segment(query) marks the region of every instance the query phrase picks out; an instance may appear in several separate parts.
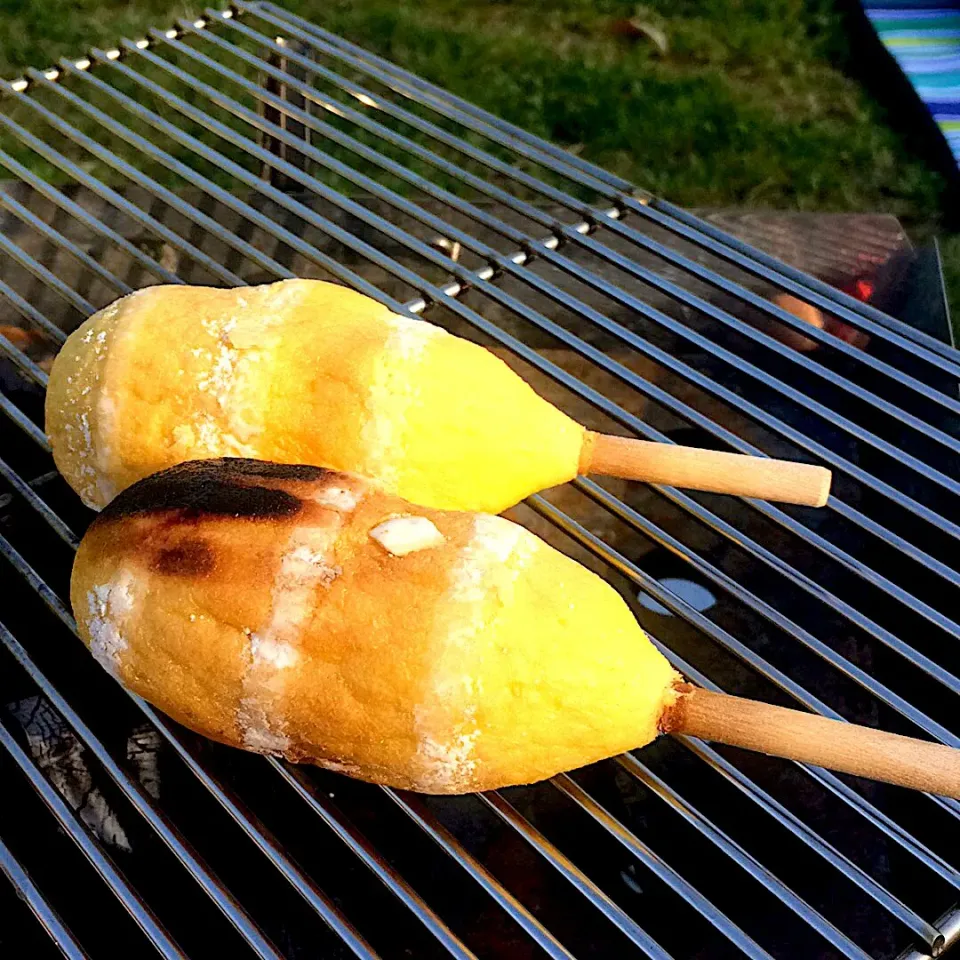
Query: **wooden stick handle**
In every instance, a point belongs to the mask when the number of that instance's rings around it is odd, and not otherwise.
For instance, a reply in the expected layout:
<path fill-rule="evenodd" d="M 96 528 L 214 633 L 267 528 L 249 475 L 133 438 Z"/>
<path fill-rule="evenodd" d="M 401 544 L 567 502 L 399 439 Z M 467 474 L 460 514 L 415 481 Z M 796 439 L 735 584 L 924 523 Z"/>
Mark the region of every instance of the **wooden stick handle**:
<path fill-rule="evenodd" d="M 660 724 L 662 732 L 681 733 L 789 759 L 806 762 L 834 770 L 960 799 L 960 750 L 942 745 L 825 718 L 803 712 L 705 690 L 683 684 L 678 701 L 666 710 Z"/>
<path fill-rule="evenodd" d="M 832 473 L 823 467 L 762 457 L 756 457 L 594 433 L 587 431 L 580 462 L 580 472 L 599 474 L 699 490 L 819 507 L 828 501 Z"/>

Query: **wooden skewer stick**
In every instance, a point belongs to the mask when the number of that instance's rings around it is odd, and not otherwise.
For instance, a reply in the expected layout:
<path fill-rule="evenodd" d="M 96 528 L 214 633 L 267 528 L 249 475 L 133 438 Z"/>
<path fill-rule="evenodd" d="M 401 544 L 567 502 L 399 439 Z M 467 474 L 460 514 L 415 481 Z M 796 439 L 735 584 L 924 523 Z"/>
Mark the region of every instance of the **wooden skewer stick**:
<path fill-rule="evenodd" d="M 606 475 L 677 487 L 819 507 L 827 503 L 831 482 L 831 471 L 819 466 L 761 457 L 756 457 L 595 433 L 587 431 L 580 462 L 580 472 Z"/>
<path fill-rule="evenodd" d="M 842 772 L 960 799 L 960 750 L 946 746 L 725 694 L 713 692 L 683 684 L 677 701 L 664 712 L 660 725 L 662 732 L 687 735 L 812 764 Z"/>

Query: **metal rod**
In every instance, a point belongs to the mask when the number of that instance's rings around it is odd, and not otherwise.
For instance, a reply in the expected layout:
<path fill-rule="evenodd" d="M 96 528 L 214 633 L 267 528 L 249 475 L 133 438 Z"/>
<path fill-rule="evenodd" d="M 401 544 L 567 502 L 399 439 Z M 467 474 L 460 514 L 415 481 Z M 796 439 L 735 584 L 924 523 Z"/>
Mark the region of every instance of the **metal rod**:
<path fill-rule="evenodd" d="M 94 306 L 58 277 L 15 244 L 4 234 L 0 232 L 0 251 L 39 279 L 48 287 L 53 290 L 82 316 L 86 317 L 95 310 Z"/>
<path fill-rule="evenodd" d="M 462 846 L 456 838 L 437 821 L 419 798 L 411 794 L 405 794 L 388 787 L 381 787 L 384 792 L 428 837 L 469 875 L 524 931 L 546 954 L 555 960 L 574 960 L 573 956 L 499 881 Z"/>
<path fill-rule="evenodd" d="M 322 78 L 334 83 L 368 107 L 372 105 L 378 109 L 413 125 L 437 139 L 438 131 L 442 136 L 442 142 L 452 141 L 449 145 L 489 166 L 493 169 L 529 187 L 530 183 L 520 179 L 516 169 L 473 147 L 468 154 L 463 141 L 424 121 L 415 114 L 410 114 L 378 96 L 368 89 L 361 87 L 317 64 L 312 64 L 311 71 Z M 705 279 L 724 290 L 756 306 L 769 315 L 832 348 L 878 369 L 884 369 L 888 366 L 830 335 L 811 328 L 774 304 L 760 298 L 745 288 L 712 272 L 698 268 L 706 274 Z M 623 212 L 618 204 L 610 211 L 597 211 L 587 218 L 601 226 L 609 228 L 618 235 L 649 250 L 654 250 L 657 245 L 651 246 L 652 241 L 644 235 L 619 222 Z M 533 180 L 533 188 L 551 199 L 577 210 L 582 205 L 571 196 L 555 192 L 540 181 Z M 943 398 L 935 402 L 957 403 L 955 398 L 950 398 L 909 376 L 905 382 L 914 389 L 918 389 L 930 398 Z M 229 23 L 231 29 L 241 31 L 247 36 L 265 45 L 273 45 L 273 40 L 234 20 Z M 598 245 L 594 251 L 605 257 L 618 256 L 607 247 Z M 552 146 L 527 134 L 527 138 L 544 150 Z M 217 12 L 208 8 L 207 12 L 211 25 L 219 20 Z M 297 17 L 293 17 L 300 25 L 316 32 L 317 28 Z M 574 157 L 562 151 L 558 151 L 558 158 L 569 163 Z M 888 322 L 901 323 L 877 311 L 873 311 Z M 576 239 L 566 227 L 562 232 L 565 239 Z M 452 173 L 465 181 L 469 175 L 466 171 Z M 216 42 L 218 40 L 207 30 L 204 39 Z M 815 365 L 806 357 L 797 359 L 799 363 Z M 269 4 L 258 4 L 263 9 L 279 10 Z M 626 193 L 636 195 L 636 189 L 628 186 Z M 301 66 L 310 62 L 300 56 L 298 60 Z M 290 50 L 286 55 L 292 58 L 299 56 Z M 389 129 L 380 125 L 379 135 L 384 136 L 383 131 Z M 664 256 L 669 248 L 662 248 L 658 255 Z M 682 256 L 676 263 L 685 269 Z M 355 111 L 350 111 L 350 119 L 354 119 Z"/>
<path fill-rule="evenodd" d="M 615 498 L 593 481 L 577 479 L 576 486 L 595 502 L 642 534 L 682 559 L 701 575 L 812 651 L 839 671 L 932 736 L 949 745 L 960 747 L 960 737 L 948 730 L 807 631 L 768 603 L 749 591 L 735 580 L 638 512 Z M 960 679 L 898 638 L 884 636 L 879 639 L 920 669 L 955 693 L 960 693 Z M 551 506 L 541 514 L 547 517 L 560 516 L 569 521 L 570 517 Z"/>
<path fill-rule="evenodd" d="M 19 745 L 7 728 L 5 720 L 0 714 L 0 744 L 18 767 L 65 833 L 70 838 L 159 954 L 167 960 L 188 960 L 187 955 L 179 948 L 143 899 L 126 881 L 108 855 L 96 845 L 82 824 Z"/>
<path fill-rule="evenodd" d="M 109 272 L 96 260 L 51 226 L 47 224 L 5 191 L 0 191 L 0 207 L 6 209 L 45 238 L 64 250 L 87 270 L 123 295 L 132 292 L 132 288 Z"/>
<path fill-rule="evenodd" d="M 850 870 L 857 876 L 856 885 L 877 883 L 872 877 L 825 841 L 817 833 L 703 741 L 680 735 L 676 739 L 699 759 L 706 763 L 791 832 L 797 839 L 826 858 L 844 875 Z M 829 771 L 797 761 L 789 761 L 808 777 L 821 785 L 904 850 L 954 887 L 960 890 L 960 872 L 907 832 L 895 821 Z M 717 692 L 724 692 L 721 687 L 651 635 L 651 640 L 677 670 L 688 679 L 705 688 Z"/>
<path fill-rule="evenodd" d="M 942 873 L 941 867 L 946 869 L 945 877 L 951 875 L 949 868 L 907 834 L 903 833 L 899 826 L 877 811 L 867 801 L 847 789 L 850 797 L 844 798 L 859 813 L 866 815 L 869 810 L 880 818 L 870 817 L 883 832 L 936 871 Z M 697 755 L 715 767 L 721 766 L 721 772 L 734 770 L 741 789 L 748 790 L 754 802 L 764 802 L 767 809 L 772 805 L 780 806 L 754 784 L 733 768 L 710 748 L 696 741 L 691 742 L 698 745 Z M 61 620 L 74 629 L 72 618 L 49 588 L 18 558 L 17 565 Z M 791 814 L 781 808 L 794 822 L 793 831 L 802 841 L 822 855 L 827 851 L 828 859 L 831 848 Z M 871 885 L 875 882 L 849 861 L 837 860 L 843 856 L 838 854 L 831 861 L 858 885 Z M 712 689 L 719 688 L 669 651 L 664 650 L 678 668 L 702 685 Z M 829 772 L 797 765 L 830 788 L 829 778 L 835 780 Z M 0 537 L 0 548 L 4 544 Z"/>
<path fill-rule="evenodd" d="M 67 960 L 89 960 L 89 956 L 46 899 L 25 870 L 0 837 L 0 870 L 12 885 L 20 898 L 26 905 L 55 945 Z"/>
<path fill-rule="evenodd" d="M 0 352 L 11 359 L 14 364 L 31 380 L 42 388 L 46 388 L 48 379 L 47 374 L 22 351 L 8 340 L 6 336 L 0 334 Z M 0 294 L 6 295 L 5 284 L 0 282 Z"/>
<path fill-rule="evenodd" d="M 65 544 L 75 551 L 79 545 L 79 540 L 70 528 L 4 460 L 0 458 L 0 474 L 16 493 L 24 499 L 28 504 L 48 525 Z"/>
<path fill-rule="evenodd" d="M 90 213 L 8 154 L 0 150 L 0 164 L 51 202 L 74 218 L 95 235 L 102 237 L 122 251 L 159 280 L 168 283 L 178 283 L 178 278 L 124 237 L 95 218 Z"/>
<path fill-rule="evenodd" d="M 0 391 L 0 409 L 25 433 L 46 453 L 50 453 L 50 446 L 42 430 L 38 427 L 4 394 Z"/>
<path fill-rule="evenodd" d="M 256 955 L 264 960 L 282 960 L 282 956 L 216 875 L 182 836 L 174 824 L 154 804 L 140 785 L 114 761 L 108 750 L 32 660 L 26 650 L 4 624 L 0 622 L 0 642 L 76 734 L 79 739 L 98 761 L 136 811 L 149 825 L 176 859 L 198 884 Z"/>
<path fill-rule="evenodd" d="M 378 956 L 324 892 L 287 857 L 278 841 L 256 817 L 215 777 L 200 764 L 186 746 L 180 733 L 139 696 L 121 687 L 199 781 L 242 831 L 320 918 L 360 960 L 379 960 Z M 48 608 L 73 635 L 79 639 L 74 619 L 60 598 L 15 549 L 4 536 L 0 533 L 0 555 L 4 556 L 40 597 Z"/>
<path fill-rule="evenodd" d="M 598 537 L 537 494 L 526 501 L 532 509 L 627 578 L 673 613 L 688 622 L 808 709 L 833 719 L 844 719 L 841 715 L 789 677 L 760 655 L 705 616 L 605 543 Z"/>
<path fill-rule="evenodd" d="M 207 269 L 212 274 L 230 284 L 238 282 L 239 278 L 221 266 L 189 242 L 185 240 L 112 189 L 39 140 L 4 114 L 0 112 L 0 123 L 25 144 L 80 183 L 111 204 Z M 133 182 L 143 184 L 150 179 L 77 131 L 76 137 L 95 154 L 126 174 Z M 56 128 L 62 129 L 59 118 L 27 96 L 20 101 L 28 104 Z"/>
<path fill-rule="evenodd" d="M 868 955 L 786 886 L 751 854 L 716 826 L 694 806 L 631 753 L 615 758 L 618 765 L 665 803 L 702 835 L 812 926 L 845 957 L 857 957 L 869 959 Z M 942 948 L 943 938 L 942 934 L 899 900 L 877 885 L 872 885 L 868 892 L 877 897 L 882 906 L 934 949 Z"/>
<path fill-rule="evenodd" d="M 261 181 L 248 172 L 153 113 L 134 104 L 137 114 L 205 158 L 227 169 L 237 177 L 396 276 L 431 292 L 450 308 L 476 326 L 477 316 L 450 297 L 379 251 Z M 447 263 L 441 255 L 360 206 L 334 193 L 327 193 L 326 197 L 432 262 Z M 828 462 L 842 461 L 846 470 L 868 485 L 892 497 L 912 511 L 925 516 L 943 530 L 945 521 L 920 503 L 896 491 L 818 445 L 814 445 Z M 229 140 L 240 143 L 247 151 L 281 170 L 294 179 L 303 178 L 302 171 L 281 159 L 274 157 L 222 125 L 208 118 L 206 122 Z M 101 62 L 108 63 L 162 98 L 174 103 L 189 116 L 193 108 L 166 90 L 100 51 L 92 53 Z M 754 405 L 743 402 L 735 395 L 680 364 L 679 373 L 713 394 L 721 395 L 735 406 L 752 408 L 752 416 L 765 422 L 767 416 Z M 519 315 L 544 327 L 548 321 L 499 289 L 474 278 L 473 284 Z M 960 575 L 899 537 L 886 530 L 885 539 L 938 572 L 960 582 Z M 636 346 L 668 367 L 678 366 L 670 356 L 640 340 Z M 119 101 L 129 103 L 129 98 L 84 72 L 83 77 Z M 848 506 L 844 514 L 855 521 L 860 520 L 875 532 L 884 529 Z M 604 355 L 575 338 L 581 353 L 589 353 L 599 363 L 611 364 Z M 806 437 L 791 428 L 777 427 L 779 432 L 788 434 L 801 446 L 812 446 Z M 633 384 L 639 379 L 615 363 L 614 372 Z M 960 538 L 960 526 L 946 522 L 946 528 Z M 50 83 L 33 71 L 31 75 L 37 83 Z M 612 323 L 598 314 L 598 322 Z"/>
<path fill-rule="evenodd" d="M 568 882 L 642 951 L 650 960 L 671 960 L 670 955 L 582 871 L 497 792 L 479 793 L 476 797 L 540 854 Z"/>
<path fill-rule="evenodd" d="M 449 954 L 462 960 L 476 960 L 475 954 L 467 948 L 423 899 L 359 831 L 342 818 L 301 769 L 268 756 L 267 762 L 310 808 L 367 867 L 402 904 L 414 915 Z"/>
<path fill-rule="evenodd" d="M 326 124 L 322 124 L 306 112 L 262 90 L 224 66 L 155 29 L 149 35 L 230 80 L 248 92 L 328 138 L 345 145 L 392 174 L 431 193 L 452 208 L 505 235 L 523 247 L 517 253 L 502 254 L 356 170 L 265 119 L 222 92 L 136 44 L 125 41 L 121 45 L 127 53 L 139 55 L 257 129 L 267 133 L 335 173 L 484 258 L 492 266 L 556 299 L 560 293 L 554 285 L 521 268 L 536 256 L 630 308 L 642 310 L 642 302 L 626 294 L 578 264 L 550 249 L 560 243 L 556 234 L 534 241 L 522 232 L 502 224 L 453 195 L 432 184 Z M 960 453 L 960 441 L 832 371 L 810 362 L 801 354 L 641 266 L 615 254 L 621 268 L 743 334 L 881 410 L 926 436 Z M 305 174 L 299 179 L 307 188 L 326 198 L 330 191 L 321 189 L 313 178 Z M 924 466 L 921 461 L 894 447 L 901 462 Z M 890 367 L 888 372 L 902 385 L 905 374 Z M 186 32 L 203 33 L 183 21 L 180 25 Z M 960 484 L 940 476 L 956 492 L 960 492 Z M 577 238 L 590 227 L 584 220 L 582 230 L 572 229 Z M 930 390 L 931 395 L 948 403 L 944 394 Z M 779 381 L 768 377 L 763 381 L 779 388 Z M 585 305 L 572 301 L 581 316 Z M 850 422 L 838 417 L 833 422 L 845 424 Z M 953 401 L 959 414 L 960 401 Z"/>
<path fill-rule="evenodd" d="M 720 231 L 713 225 L 666 201 L 659 199 L 653 202 L 658 212 L 662 212 L 705 235 L 710 239 L 720 242 L 738 252 L 742 253 L 806 289 L 813 287 L 816 292 L 846 310 L 860 314 L 865 318 L 890 328 L 895 332 L 956 363 L 956 351 L 941 341 L 815 278 L 807 275 L 793 267 L 755 247 Z M 910 346 L 905 346 L 906 351 L 910 352 Z"/>
<path fill-rule="evenodd" d="M 696 911 L 745 955 L 756 960 L 772 960 L 769 954 L 751 937 L 684 878 L 665 860 L 633 834 L 595 800 L 567 774 L 559 774 L 550 781 L 552 785 L 592 819 L 610 836 L 621 844 L 625 849 Z"/>
<path fill-rule="evenodd" d="M 300 19 L 288 13 L 279 19 L 267 12 L 264 5 L 254 5 L 237 0 L 233 5 L 237 10 L 250 13 L 330 56 L 376 79 L 391 89 L 484 136 L 492 142 L 507 146 L 515 152 L 572 181 L 594 191 L 615 205 L 642 215 L 654 213 L 648 205 L 651 201 L 646 196 L 639 199 L 632 196 L 632 187 L 626 192 L 610 189 L 609 185 L 590 173 L 573 169 L 566 155 L 556 156 L 545 150 L 540 140 L 525 141 L 513 136 L 500 125 L 496 126 L 475 118 L 438 99 L 419 96 L 416 89 L 395 75 L 383 71 L 366 61 L 324 41 L 314 33 L 302 30 L 290 21 Z M 890 325 L 898 322 L 888 317 L 888 325 L 881 326 L 834 301 L 825 308 L 855 326 L 895 343 L 927 361 L 948 371 L 960 374 L 960 366 L 954 358 L 938 356 L 944 346 L 931 338 L 936 345 L 931 353 L 915 337 L 913 346 L 904 337 L 891 331 Z M 700 246 L 721 247 L 721 242 L 700 234 Z M 739 263 L 740 258 L 751 264 L 749 258 L 738 256 L 738 264 L 754 273 L 763 268 L 756 264 L 751 268 Z M 672 227 L 674 232 L 697 233 L 675 222 Z M 792 281 L 780 274 L 779 285 L 791 290 Z M 383 109 L 383 97 L 368 105 Z M 809 287 L 798 283 L 802 295 L 809 294 Z M 734 253 L 725 247 L 727 259 L 733 259 Z M 730 238 L 723 235 L 723 244 L 728 244 Z M 636 232 L 624 227 L 628 235 Z"/>
<path fill-rule="evenodd" d="M 255 2 L 250 6 L 266 9 L 277 15 L 297 24 L 301 28 L 318 35 L 328 42 L 358 57 L 372 62 L 386 72 L 397 76 L 407 82 L 410 86 L 447 100 L 466 113 L 492 124 L 500 126 L 513 136 L 545 151 L 562 160 L 607 183 L 615 189 L 629 191 L 635 189 L 629 182 L 592 164 L 580 157 L 534 135 L 433 84 L 393 63 L 314 24 L 273 3 Z"/>

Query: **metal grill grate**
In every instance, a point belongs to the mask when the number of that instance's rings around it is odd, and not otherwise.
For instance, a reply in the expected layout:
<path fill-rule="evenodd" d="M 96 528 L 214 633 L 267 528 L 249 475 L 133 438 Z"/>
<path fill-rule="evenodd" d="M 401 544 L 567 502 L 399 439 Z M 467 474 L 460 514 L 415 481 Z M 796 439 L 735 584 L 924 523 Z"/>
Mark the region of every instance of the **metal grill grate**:
<path fill-rule="evenodd" d="M 927 957 L 960 940 L 960 805 L 680 738 L 532 787 L 461 799 L 418 798 L 206 744 L 116 688 L 80 647 L 64 600 L 72 552 L 89 517 L 53 471 L 41 421 L 45 362 L 82 318 L 119 295 L 152 282 L 242 285 L 301 275 L 335 280 L 492 347 L 542 392 L 592 429 L 821 462 L 835 470 L 835 494 L 823 512 L 584 478 L 516 507 L 514 516 L 615 583 L 670 660 L 697 683 L 960 745 L 960 573 L 956 568 L 960 356 L 954 350 L 678 209 L 271 4 L 251 1 L 0 85 L 0 165 L 16 180 L 0 191 L 0 301 L 5 327 L 0 460 L 2 574 L 0 706 L 0 865 L 8 879 L 0 944 L 44 930 L 67 956 L 160 956 L 361 957 Z M 770 301 L 776 291 L 794 294 L 871 338 L 867 350 L 802 323 Z M 819 348 L 797 352 L 775 335 L 789 328 Z"/>

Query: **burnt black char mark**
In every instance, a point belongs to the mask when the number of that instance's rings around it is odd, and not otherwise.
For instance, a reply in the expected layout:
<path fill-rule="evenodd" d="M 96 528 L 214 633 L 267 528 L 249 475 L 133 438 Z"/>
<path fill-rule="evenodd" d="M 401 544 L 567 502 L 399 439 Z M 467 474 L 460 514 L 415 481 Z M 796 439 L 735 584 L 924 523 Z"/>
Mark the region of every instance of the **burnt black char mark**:
<path fill-rule="evenodd" d="M 214 551 L 204 540 L 197 538 L 186 538 L 176 545 L 158 550 L 152 559 L 151 567 L 162 575 L 190 578 L 201 577 L 213 571 L 216 564 Z"/>
<path fill-rule="evenodd" d="M 308 480 L 320 478 L 326 472 L 316 467 L 277 464 L 233 458 L 191 461 L 157 473 L 137 482 L 117 496 L 99 515 L 95 523 L 103 523 L 138 515 L 177 512 L 182 519 L 216 516 L 268 520 L 294 516 L 301 511 L 303 504 L 299 498 L 283 490 L 257 485 L 254 478 Z"/>
<path fill-rule="evenodd" d="M 323 468 L 304 464 L 284 464 L 250 459 L 234 458 L 224 458 L 213 461 L 198 461 L 218 464 L 235 475 L 264 477 L 274 479 L 310 481 L 316 481 L 331 472 Z"/>

